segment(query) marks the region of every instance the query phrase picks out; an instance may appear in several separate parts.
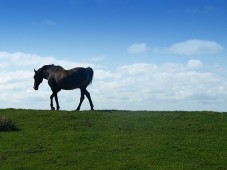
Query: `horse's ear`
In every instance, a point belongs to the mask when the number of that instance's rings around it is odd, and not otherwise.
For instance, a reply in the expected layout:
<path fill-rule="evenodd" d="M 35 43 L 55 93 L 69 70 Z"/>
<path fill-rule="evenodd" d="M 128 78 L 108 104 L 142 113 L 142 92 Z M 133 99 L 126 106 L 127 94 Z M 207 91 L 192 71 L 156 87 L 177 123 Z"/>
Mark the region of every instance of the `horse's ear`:
<path fill-rule="evenodd" d="M 37 72 L 34 68 L 34 72 L 37 73 Z"/>

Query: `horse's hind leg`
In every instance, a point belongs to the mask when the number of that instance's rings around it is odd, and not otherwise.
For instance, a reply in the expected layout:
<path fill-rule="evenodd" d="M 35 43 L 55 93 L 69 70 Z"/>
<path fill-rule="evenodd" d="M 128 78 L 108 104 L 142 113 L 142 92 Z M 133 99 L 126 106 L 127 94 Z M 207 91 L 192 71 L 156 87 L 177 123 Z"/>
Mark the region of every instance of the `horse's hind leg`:
<path fill-rule="evenodd" d="M 79 111 L 82 103 L 84 99 L 84 89 L 81 89 L 81 93 L 80 102 L 76 110 L 78 110 Z"/>
<path fill-rule="evenodd" d="M 88 99 L 90 104 L 91 110 L 94 110 L 94 106 L 90 96 L 90 94 L 85 88 L 85 94 Z"/>

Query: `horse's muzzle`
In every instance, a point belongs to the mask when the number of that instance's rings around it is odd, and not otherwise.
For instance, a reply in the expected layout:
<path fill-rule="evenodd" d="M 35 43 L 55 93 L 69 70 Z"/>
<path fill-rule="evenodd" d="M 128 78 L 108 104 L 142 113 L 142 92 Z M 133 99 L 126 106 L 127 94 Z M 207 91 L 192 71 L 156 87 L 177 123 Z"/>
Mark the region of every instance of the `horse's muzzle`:
<path fill-rule="evenodd" d="M 38 90 L 38 87 L 34 87 L 36 86 L 32 87 L 36 90 Z"/>

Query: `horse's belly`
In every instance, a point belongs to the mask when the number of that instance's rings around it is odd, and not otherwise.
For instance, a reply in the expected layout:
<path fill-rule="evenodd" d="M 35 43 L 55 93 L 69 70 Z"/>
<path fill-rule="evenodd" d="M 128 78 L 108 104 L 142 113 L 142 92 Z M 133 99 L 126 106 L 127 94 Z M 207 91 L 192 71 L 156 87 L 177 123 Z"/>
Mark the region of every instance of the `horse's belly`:
<path fill-rule="evenodd" d="M 78 88 L 80 88 L 80 86 L 76 85 L 65 85 L 61 87 L 61 89 L 66 90 L 72 90 Z"/>
<path fill-rule="evenodd" d="M 72 79 L 66 80 L 68 79 L 65 80 L 60 82 L 59 84 L 61 88 L 62 89 L 67 90 L 71 90 L 82 87 L 85 81 L 77 81 Z"/>

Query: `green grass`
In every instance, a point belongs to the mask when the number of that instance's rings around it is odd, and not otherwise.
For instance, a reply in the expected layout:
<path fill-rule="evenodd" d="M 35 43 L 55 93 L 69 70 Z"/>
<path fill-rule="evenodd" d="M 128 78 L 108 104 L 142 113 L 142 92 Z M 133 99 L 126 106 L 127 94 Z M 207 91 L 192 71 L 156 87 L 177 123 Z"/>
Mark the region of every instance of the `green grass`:
<path fill-rule="evenodd" d="M 19 129 L 18 131 L 6 132 L 0 132 L 0 169 L 109 169 L 135 170 L 156 169 L 166 169 L 171 170 L 182 169 L 227 170 L 227 113 L 205 112 L 155 112 L 137 111 L 133 112 L 127 111 L 83 111 L 79 112 L 69 111 L 52 111 L 30 110 L 2 109 L 0 112 L 0 118 L 4 116 L 10 117 Z"/>

